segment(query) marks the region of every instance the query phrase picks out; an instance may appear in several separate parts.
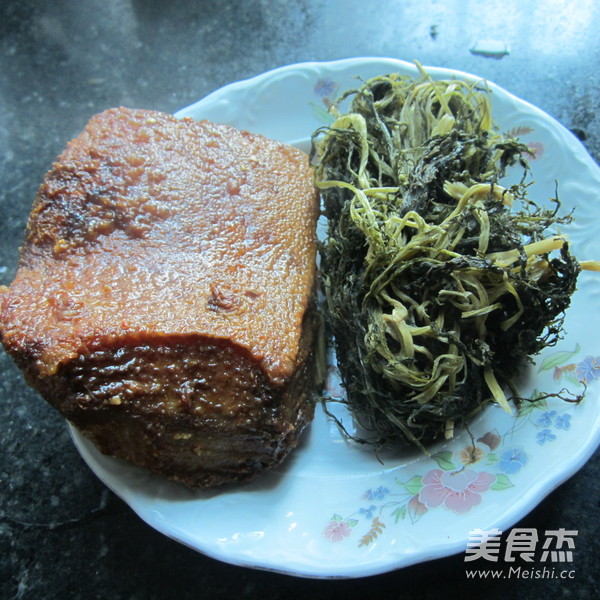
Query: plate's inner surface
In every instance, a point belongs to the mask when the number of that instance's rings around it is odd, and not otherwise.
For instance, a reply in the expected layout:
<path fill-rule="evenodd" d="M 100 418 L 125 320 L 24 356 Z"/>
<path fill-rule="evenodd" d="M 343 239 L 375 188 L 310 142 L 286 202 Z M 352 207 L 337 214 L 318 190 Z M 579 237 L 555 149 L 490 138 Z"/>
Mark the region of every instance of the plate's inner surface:
<path fill-rule="evenodd" d="M 594 316 L 600 297 L 600 277 L 584 272 L 565 323 L 566 335 L 555 348 L 549 348 L 528 367 L 519 380 L 521 394 L 527 398 L 566 388 L 576 395 L 587 387 L 587 399 L 578 406 L 550 398 L 527 403 L 521 412 L 509 415 L 491 404 L 451 439 L 430 446 L 428 455 L 412 447 L 376 454 L 372 448 L 349 441 L 319 407 L 297 450 L 281 466 L 250 483 L 218 490 L 193 492 L 101 454 L 74 431 L 74 441 L 91 468 L 145 520 L 160 531 L 192 547 L 227 562 L 315 577 L 355 577 L 383 572 L 420 561 L 464 551 L 470 529 L 506 528 L 520 519 L 548 493 L 584 464 L 600 442 L 600 410 L 598 402 L 599 327 Z M 311 132 L 330 122 L 325 108 L 338 93 L 357 86 L 357 74 L 364 78 L 396 71 L 415 75 L 415 65 L 388 59 L 353 59 L 342 61 L 293 65 L 224 88 L 176 115 L 224 122 L 294 144 L 309 153 Z M 518 127 L 524 141 L 535 151 L 530 194 L 539 204 L 554 196 L 557 180 L 565 212 L 576 205 L 575 224 L 569 227 L 574 253 L 580 259 L 600 258 L 600 243 L 590 224 L 598 218 L 597 191 L 600 187 L 600 170 L 578 142 L 565 129 L 548 116 L 491 84 L 494 116 L 503 132 Z M 342 404 L 330 403 L 328 407 L 352 434 L 357 432 L 351 416 Z M 325 392 L 334 397 L 344 395 L 332 367 Z M 433 68 L 434 77 L 464 77 L 459 73 Z"/>

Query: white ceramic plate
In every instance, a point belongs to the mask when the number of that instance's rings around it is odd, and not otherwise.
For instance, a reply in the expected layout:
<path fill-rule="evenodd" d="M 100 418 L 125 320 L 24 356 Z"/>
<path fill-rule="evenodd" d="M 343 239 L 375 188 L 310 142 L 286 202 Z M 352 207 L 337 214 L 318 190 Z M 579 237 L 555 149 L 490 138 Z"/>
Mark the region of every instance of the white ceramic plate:
<path fill-rule="evenodd" d="M 165 534 L 208 555 L 230 563 L 309 577 L 357 577 L 379 573 L 464 551 L 470 529 L 508 529 L 585 463 L 600 443 L 600 383 L 600 327 L 596 317 L 600 294 L 600 277 L 584 272 L 566 322 L 567 336 L 555 347 L 542 354 L 523 380 L 521 392 L 524 396 L 566 388 L 579 394 L 587 382 L 587 397 L 579 406 L 556 400 L 535 403 L 513 418 L 492 405 L 471 424 L 477 448 L 466 433 L 431 449 L 431 458 L 416 451 L 385 457 L 382 465 L 370 451 L 347 443 L 319 409 L 300 446 L 283 466 L 249 484 L 234 486 L 218 491 L 190 491 L 120 461 L 103 456 L 74 430 L 73 441 L 93 471 L 149 524 Z M 392 72 L 417 74 L 413 65 L 396 60 L 376 58 L 360 58 L 332 62 L 291 65 L 223 88 L 177 114 L 223 122 L 308 149 L 311 132 L 329 121 L 325 109 L 332 98 L 345 89 L 357 87 L 356 76 L 366 77 Z M 600 240 L 591 224 L 599 217 L 600 170 L 573 135 L 543 112 L 491 84 L 494 117 L 502 130 L 513 130 L 537 152 L 532 165 L 536 183 L 529 192 L 539 202 L 553 196 L 557 180 L 565 211 L 576 205 L 576 224 L 568 228 L 575 254 L 581 259 L 600 258 Z M 477 78 L 454 71 L 428 68 L 434 78 Z M 336 409 L 349 428 L 352 420 Z M 337 383 L 333 376 L 329 383 L 335 395 Z"/>

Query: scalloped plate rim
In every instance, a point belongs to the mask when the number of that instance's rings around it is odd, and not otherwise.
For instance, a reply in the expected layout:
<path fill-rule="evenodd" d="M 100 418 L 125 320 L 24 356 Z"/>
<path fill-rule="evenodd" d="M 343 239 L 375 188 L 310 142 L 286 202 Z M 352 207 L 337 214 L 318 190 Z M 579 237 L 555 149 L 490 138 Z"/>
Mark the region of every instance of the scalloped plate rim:
<path fill-rule="evenodd" d="M 466 539 L 439 543 L 434 547 L 418 551 L 409 556 L 389 553 L 373 560 L 366 560 L 362 567 L 338 565 L 330 568 L 321 565 L 283 564 L 277 558 L 245 556 L 222 550 L 218 545 L 207 543 L 202 545 L 159 519 L 140 502 L 128 485 L 123 486 L 118 476 L 104 468 L 102 462 L 117 460 L 99 455 L 98 451 L 70 424 L 69 430 L 77 449 L 90 468 L 112 491 L 123 499 L 141 519 L 163 534 L 208 556 L 235 565 L 309 578 L 349 578 L 375 575 L 411 565 L 451 555 L 465 550 Z M 539 481 L 522 495 L 518 503 L 495 520 L 494 525 L 503 528 L 512 526 L 537 506 L 539 502 L 584 466 L 600 444 L 600 415 L 596 414 L 593 426 L 577 452 L 569 457 L 552 476 Z M 371 63 L 391 68 L 414 69 L 414 64 L 394 58 L 374 57 L 356 57 L 330 61 L 313 61 L 294 64 L 276 68 L 252 77 L 231 83 L 211 93 L 202 99 L 177 112 L 175 116 L 184 116 L 196 112 L 230 94 L 240 92 L 278 76 L 296 70 L 337 68 L 345 72 L 355 67 Z M 493 92 L 501 94 L 522 109 L 535 114 L 552 125 L 553 130 L 560 135 L 561 141 L 581 155 L 596 177 L 600 177 L 600 171 L 576 136 L 547 113 L 490 81 L 485 80 Z M 472 81 L 484 79 L 468 73 L 443 67 L 424 67 L 435 77 L 450 77 Z"/>

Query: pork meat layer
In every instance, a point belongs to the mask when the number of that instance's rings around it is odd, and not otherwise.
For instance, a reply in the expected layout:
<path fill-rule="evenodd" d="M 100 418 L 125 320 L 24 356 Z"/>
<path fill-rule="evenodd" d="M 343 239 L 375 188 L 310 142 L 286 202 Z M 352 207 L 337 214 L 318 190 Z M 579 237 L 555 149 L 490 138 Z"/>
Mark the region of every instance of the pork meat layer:
<path fill-rule="evenodd" d="M 0 290 L 0 329 L 3 344 L 36 389 L 105 453 L 122 458 L 193 487 L 211 486 L 250 477 L 280 462 L 294 446 L 312 414 L 315 321 L 314 294 L 318 200 L 307 155 L 292 147 L 224 125 L 175 118 L 160 112 L 119 108 L 96 115 L 58 158 L 41 186 L 30 215 L 17 273 L 11 286 Z"/>

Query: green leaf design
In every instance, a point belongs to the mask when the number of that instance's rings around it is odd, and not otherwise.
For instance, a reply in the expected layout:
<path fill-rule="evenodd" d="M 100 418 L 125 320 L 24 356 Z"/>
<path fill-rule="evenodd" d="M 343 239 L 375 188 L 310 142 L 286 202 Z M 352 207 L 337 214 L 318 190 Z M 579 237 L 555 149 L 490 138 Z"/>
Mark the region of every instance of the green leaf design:
<path fill-rule="evenodd" d="M 578 343 L 573 351 L 564 351 L 556 352 L 546 357 L 542 362 L 537 371 L 540 372 L 556 368 L 558 366 L 567 362 L 576 354 L 580 351 L 580 347 Z"/>
<path fill-rule="evenodd" d="M 534 402 L 524 401 L 519 408 L 519 412 L 518 415 L 520 417 L 524 417 L 528 415 L 530 413 L 536 408 L 537 408 Z"/>
<path fill-rule="evenodd" d="M 327 110 L 316 104 L 311 102 L 312 111 L 315 117 L 320 121 L 326 123 L 330 123 L 334 121 L 334 118 Z"/>
<path fill-rule="evenodd" d="M 488 465 L 492 465 L 496 463 L 499 459 L 497 455 L 493 453 L 491 453 L 487 455 L 487 460 L 486 464 Z"/>
<path fill-rule="evenodd" d="M 523 401 L 519 409 L 519 417 L 524 417 L 536 409 L 547 409 L 547 402 L 545 398 L 541 394 L 539 390 L 535 389 L 532 394 L 529 400 Z"/>
<path fill-rule="evenodd" d="M 333 521 L 341 521 L 343 520 L 342 516 L 338 515 L 339 514 L 334 514 L 331 518 L 330 520 Z"/>
<path fill-rule="evenodd" d="M 436 461 L 439 467 L 445 470 L 452 470 L 456 468 L 454 463 L 452 461 L 452 452 L 448 451 L 443 451 L 432 455 L 431 458 Z"/>
<path fill-rule="evenodd" d="M 496 476 L 496 480 L 494 484 L 489 488 L 496 491 L 501 491 L 515 486 L 506 475 L 500 474 Z"/>
<path fill-rule="evenodd" d="M 579 386 L 583 386 L 582 380 L 576 377 L 575 375 L 571 374 L 567 374 L 566 377 L 567 381 L 572 384 Z"/>
<path fill-rule="evenodd" d="M 395 518 L 395 523 L 399 523 L 397 522 L 405 518 L 407 513 L 407 509 L 406 505 L 402 505 L 394 510 L 391 514 L 391 516 Z"/>
<path fill-rule="evenodd" d="M 354 519 L 351 519 L 347 521 L 350 527 L 354 527 L 358 524 L 358 520 Z"/>
<path fill-rule="evenodd" d="M 401 485 L 405 488 L 407 492 L 413 495 L 417 494 L 423 488 L 422 476 L 415 475 L 408 481 L 402 484 Z"/>
<path fill-rule="evenodd" d="M 531 404 L 538 402 L 540 402 L 543 396 L 539 389 L 535 388 L 534 389 L 529 399 Z"/>

